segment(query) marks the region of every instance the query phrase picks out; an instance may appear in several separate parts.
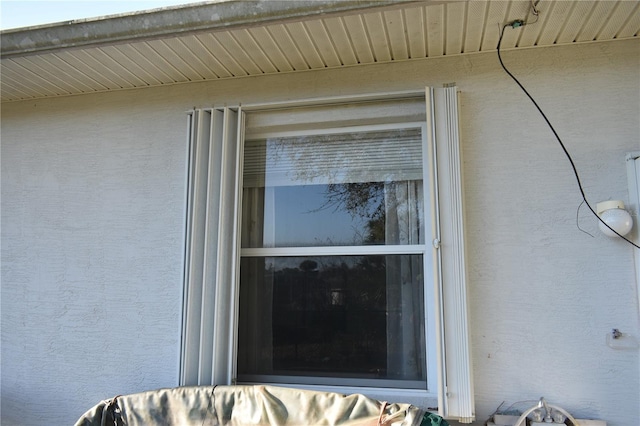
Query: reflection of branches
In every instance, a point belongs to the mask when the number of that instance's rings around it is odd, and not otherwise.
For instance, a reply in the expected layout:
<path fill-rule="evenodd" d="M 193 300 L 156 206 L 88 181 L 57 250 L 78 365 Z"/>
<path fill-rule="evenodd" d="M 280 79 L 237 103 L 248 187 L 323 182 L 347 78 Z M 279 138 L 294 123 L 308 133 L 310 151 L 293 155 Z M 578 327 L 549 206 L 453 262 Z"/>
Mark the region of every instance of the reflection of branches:
<path fill-rule="evenodd" d="M 344 141 L 335 139 L 334 135 L 315 135 L 311 136 L 299 136 L 293 137 L 271 138 L 266 141 L 266 156 L 268 164 L 284 173 L 282 177 L 297 182 L 310 184 L 318 181 L 335 180 L 338 174 L 348 170 L 350 163 L 349 157 L 342 155 L 336 150 L 323 151 L 322 147 L 326 145 L 340 145 Z M 309 167 L 310 163 L 315 166 Z"/>
<path fill-rule="evenodd" d="M 397 166 L 406 163 L 404 169 L 420 168 L 420 163 L 410 156 L 416 153 L 415 145 L 419 154 L 420 131 L 416 129 L 393 129 L 391 130 L 353 132 L 268 138 L 265 142 L 267 164 L 275 167 L 271 172 L 281 173 L 283 179 L 305 184 L 342 181 L 356 181 L 379 180 L 393 179 L 397 172 Z"/>
<path fill-rule="evenodd" d="M 326 200 L 319 210 L 325 209 L 333 207 L 334 211 L 343 209 L 350 213 L 353 217 L 361 217 L 369 219 L 373 219 L 378 218 L 384 215 L 383 203 L 382 202 L 384 195 L 384 183 L 378 182 L 365 182 L 361 183 L 328 183 L 325 193 Z"/>
<path fill-rule="evenodd" d="M 384 188 L 385 184 L 381 182 L 364 182 L 360 183 L 346 183 L 342 184 L 334 183 L 328 184 L 325 191 L 325 203 L 317 210 L 330 209 L 334 211 L 343 210 L 349 213 L 352 217 L 356 217 L 367 220 L 368 235 L 363 238 L 363 241 L 374 243 L 384 241 L 385 212 L 384 199 Z"/>
<path fill-rule="evenodd" d="M 407 170 L 409 175 L 420 172 L 420 164 L 407 156 L 416 150 L 404 149 L 404 140 L 411 147 L 413 142 L 418 141 L 419 129 L 395 129 L 395 130 L 300 136 L 272 138 L 264 141 L 265 170 L 269 170 L 268 176 L 279 185 L 324 185 L 324 203 L 308 213 L 316 213 L 323 210 L 340 211 L 350 214 L 361 233 L 360 244 L 385 244 L 385 222 L 396 216 L 392 213 L 400 207 L 408 203 L 407 198 L 397 199 L 395 192 L 396 185 L 407 181 L 399 176 Z M 399 164 L 403 164 L 403 172 L 398 171 Z"/>

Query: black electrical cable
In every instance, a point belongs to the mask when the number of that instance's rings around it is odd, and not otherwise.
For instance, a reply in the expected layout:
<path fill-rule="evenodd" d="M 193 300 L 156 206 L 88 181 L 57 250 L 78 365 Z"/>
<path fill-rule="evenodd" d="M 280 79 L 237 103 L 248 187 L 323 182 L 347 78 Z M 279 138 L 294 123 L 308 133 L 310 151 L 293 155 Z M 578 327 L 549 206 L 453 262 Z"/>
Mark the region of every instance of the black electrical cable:
<path fill-rule="evenodd" d="M 499 61 L 504 71 L 509 75 L 528 97 L 537 109 L 553 133 L 571 165 L 574 174 L 584 203 L 598 220 L 618 236 L 628 243 L 640 250 L 640 246 L 623 236 L 603 221 L 598 215 L 587 200 L 577 170 L 573 160 L 561 139 L 545 114 L 534 99 L 520 82 L 505 66 L 502 59 L 500 49 L 505 29 L 510 26 L 516 28 L 527 24 L 522 21 L 513 21 L 512 23 L 503 25 L 497 47 L 497 53 Z"/>

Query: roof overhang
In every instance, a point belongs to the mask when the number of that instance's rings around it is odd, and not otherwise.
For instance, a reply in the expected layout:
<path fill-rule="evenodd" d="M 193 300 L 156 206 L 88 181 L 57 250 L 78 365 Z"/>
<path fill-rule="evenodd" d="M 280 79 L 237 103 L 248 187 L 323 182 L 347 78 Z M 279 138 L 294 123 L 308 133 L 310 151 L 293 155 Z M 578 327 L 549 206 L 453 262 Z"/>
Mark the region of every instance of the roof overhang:
<path fill-rule="evenodd" d="M 443 1 L 419 0 L 225 0 L 218 0 L 109 16 L 14 29 L 1 32 L 0 42 L 2 58 L 57 51 L 62 49 L 99 46 L 152 39 L 172 37 L 208 31 L 217 31 L 231 28 L 238 29 L 262 26 L 277 22 L 281 23 L 299 20 L 309 20 L 323 15 L 357 13 L 357 11 L 394 7 L 411 3 L 443 3 Z"/>
<path fill-rule="evenodd" d="M 164 85 L 168 84 L 391 62 L 495 51 L 501 26 L 518 18 L 530 24 L 506 32 L 502 44 L 503 49 L 525 48 L 637 38 L 640 30 L 640 2 L 624 0 L 507 0 L 503 1 L 369 0 L 227 0 L 192 4 L 106 17 L 9 30 L 0 33 L 1 101 L 10 101 Z"/>

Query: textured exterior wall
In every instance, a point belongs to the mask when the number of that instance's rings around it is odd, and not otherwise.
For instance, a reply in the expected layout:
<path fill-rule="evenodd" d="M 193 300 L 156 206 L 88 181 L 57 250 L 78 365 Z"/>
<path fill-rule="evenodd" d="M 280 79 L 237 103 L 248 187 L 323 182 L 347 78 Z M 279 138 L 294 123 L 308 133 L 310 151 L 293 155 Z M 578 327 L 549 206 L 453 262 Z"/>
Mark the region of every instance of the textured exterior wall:
<path fill-rule="evenodd" d="M 2 141 L 2 425 L 72 424 L 84 408 L 110 395 L 156 387 L 173 386 L 177 382 L 181 319 L 181 293 L 185 192 L 185 122 L 183 114 L 146 101 L 138 102 L 134 95 L 123 104 L 110 102 L 100 97 L 39 103 L 3 106 Z"/>
<path fill-rule="evenodd" d="M 7 104 L 2 108 L 2 424 L 69 424 L 102 398 L 177 384 L 180 340 L 186 156 L 186 110 L 201 106 L 259 102 L 399 90 L 418 90 L 455 81 L 460 89 L 469 275 L 469 294 L 477 416 L 479 425 L 500 405 L 544 397 L 577 416 L 606 419 L 612 426 L 640 424 L 640 358 L 638 350 L 613 350 L 606 345 L 605 336 L 614 327 L 640 338 L 632 248 L 602 236 L 584 208 L 579 213 L 581 227 L 595 235 L 593 239 L 576 228 L 576 210 L 581 200 L 570 166 L 546 125 L 512 81 L 501 71 L 495 55 L 485 54 L 279 76 L 270 76 Z M 541 105 L 573 155 L 590 202 L 628 198 L 624 153 L 640 149 L 640 44 L 636 41 L 504 52 L 504 59 Z"/>

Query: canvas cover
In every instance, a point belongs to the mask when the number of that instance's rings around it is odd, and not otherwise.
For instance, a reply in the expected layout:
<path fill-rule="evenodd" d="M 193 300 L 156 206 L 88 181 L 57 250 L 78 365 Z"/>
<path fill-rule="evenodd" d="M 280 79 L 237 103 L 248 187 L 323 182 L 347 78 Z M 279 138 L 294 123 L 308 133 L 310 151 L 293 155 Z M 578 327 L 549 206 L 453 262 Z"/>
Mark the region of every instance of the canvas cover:
<path fill-rule="evenodd" d="M 336 393 L 311 391 L 272 386 L 204 386 L 164 389 L 116 397 L 99 403 L 87 412 L 76 422 L 75 426 L 153 426 L 157 425 L 212 426 L 268 425 L 289 426 L 313 425 L 370 426 L 426 426 L 429 419 L 428 426 L 447 423 L 437 416 L 426 415 L 422 409 L 408 404 L 388 403 L 375 400 L 358 394 L 344 395 Z"/>

